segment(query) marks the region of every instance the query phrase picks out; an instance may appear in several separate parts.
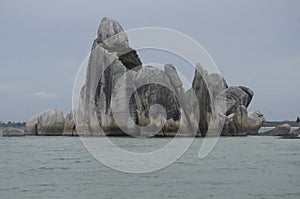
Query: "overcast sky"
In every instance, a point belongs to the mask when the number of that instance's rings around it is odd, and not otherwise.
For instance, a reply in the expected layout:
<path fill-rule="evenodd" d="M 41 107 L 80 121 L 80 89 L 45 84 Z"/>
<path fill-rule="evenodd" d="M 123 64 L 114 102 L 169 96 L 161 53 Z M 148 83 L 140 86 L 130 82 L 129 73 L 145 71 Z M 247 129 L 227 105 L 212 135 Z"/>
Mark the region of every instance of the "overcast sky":
<path fill-rule="evenodd" d="M 73 82 L 77 71 L 84 58 L 90 50 L 92 43 L 96 36 L 96 32 L 101 19 L 105 16 L 116 20 L 126 29 L 153 26 L 175 29 L 188 35 L 204 46 L 216 63 L 230 85 L 246 85 L 255 91 L 255 96 L 249 108 L 251 111 L 260 110 L 268 120 L 295 120 L 300 113 L 300 78 L 300 1 L 285 0 L 217 1 L 198 1 L 151 0 L 107 1 L 51 0 L 47 1 L 33 0 L 0 0 L 0 65 L 1 69 L 0 78 L 0 121 L 24 121 L 33 115 L 49 108 L 57 108 L 67 113 L 71 110 Z"/>

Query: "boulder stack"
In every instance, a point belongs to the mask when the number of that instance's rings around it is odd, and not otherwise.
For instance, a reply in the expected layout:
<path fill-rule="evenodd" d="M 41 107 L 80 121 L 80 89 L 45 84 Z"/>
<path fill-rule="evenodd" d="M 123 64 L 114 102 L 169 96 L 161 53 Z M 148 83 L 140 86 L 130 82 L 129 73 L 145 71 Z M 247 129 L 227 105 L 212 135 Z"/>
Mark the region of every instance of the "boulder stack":
<path fill-rule="evenodd" d="M 196 64 L 196 68 L 190 89 L 185 90 L 175 66 L 171 64 L 166 64 L 163 69 L 143 65 L 136 51 L 130 47 L 128 37 L 119 23 L 111 19 L 104 17 L 98 29 L 97 36 L 93 43 L 86 72 L 86 80 L 80 92 L 79 104 L 76 111 L 67 115 L 66 121 L 63 117 L 62 111 L 50 110 L 33 117 L 26 122 L 26 132 L 33 135 L 68 135 L 99 136 L 103 135 L 120 136 L 126 135 L 139 137 L 166 136 L 216 136 L 220 135 L 229 136 L 256 135 L 264 120 L 263 115 L 259 112 L 248 113 L 247 109 L 255 93 L 250 89 L 243 86 L 233 86 L 229 87 L 223 76 L 217 73 L 210 74 L 200 64 Z"/>

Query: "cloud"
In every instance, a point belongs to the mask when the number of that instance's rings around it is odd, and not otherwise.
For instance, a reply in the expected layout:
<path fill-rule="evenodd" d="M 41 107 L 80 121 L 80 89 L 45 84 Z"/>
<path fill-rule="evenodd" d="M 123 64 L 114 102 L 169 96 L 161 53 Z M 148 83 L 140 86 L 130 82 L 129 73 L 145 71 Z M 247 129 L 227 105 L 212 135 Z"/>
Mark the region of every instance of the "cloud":
<path fill-rule="evenodd" d="M 17 86 L 13 84 L 0 83 L 0 91 L 11 91 L 18 90 L 18 86 Z"/>
<path fill-rule="evenodd" d="M 37 92 L 30 95 L 28 96 L 32 98 L 43 99 L 58 99 L 60 96 L 59 95 L 55 93 L 51 93 L 42 91 L 43 92 Z"/>

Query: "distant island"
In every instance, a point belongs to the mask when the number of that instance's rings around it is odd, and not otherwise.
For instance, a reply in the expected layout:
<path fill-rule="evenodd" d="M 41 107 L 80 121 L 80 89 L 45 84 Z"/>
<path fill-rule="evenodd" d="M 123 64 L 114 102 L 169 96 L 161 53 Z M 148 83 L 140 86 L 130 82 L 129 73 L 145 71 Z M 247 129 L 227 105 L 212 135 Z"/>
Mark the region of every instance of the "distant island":
<path fill-rule="evenodd" d="M 292 127 L 299 127 L 299 122 L 295 121 L 290 121 L 287 120 L 283 121 L 265 121 L 263 125 L 261 126 L 264 127 L 274 127 L 279 126 L 284 124 L 288 124 Z"/>
<path fill-rule="evenodd" d="M 25 127 L 25 122 L 20 122 L 8 121 L 7 123 L 0 121 L 0 128 L 12 127 L 17 128 L 21 128 Z"/>

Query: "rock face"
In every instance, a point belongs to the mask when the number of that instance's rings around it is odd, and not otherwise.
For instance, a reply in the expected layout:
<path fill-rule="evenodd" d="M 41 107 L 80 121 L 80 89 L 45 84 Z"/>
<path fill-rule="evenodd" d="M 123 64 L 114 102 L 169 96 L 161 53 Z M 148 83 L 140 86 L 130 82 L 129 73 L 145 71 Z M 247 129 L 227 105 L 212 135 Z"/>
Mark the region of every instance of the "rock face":
<path fill-rule="evenodd" d="M 235 112 L 240 105 L 242 105 L 246 107 L 247 108 L 251 101 L 254 94 L 254 92 L 248 88 L 241 86 L 237 87 L 231 87 L 227 88 L 220 93 L 217 97 L 217 100 L 224 101 L 225 101 L 227 105 L 227 109 L 226 114 L 227 116 Z"/>
<path fill-rule="evenodd" d="M 285 136 L 290 134 L 291 132 L 291 127 L 290 125 L 286 123 L 287 124 L 280 125 L 273 129 L 269 131 L 265 132 L 262 134 L 260 135 L 267 136 Z"/>
<path fill-rule="evenodd" d="M 137 89 L 134 97 L 137 108 L 137 124 L 144 126 L 148 126 L 148 130 L 143 133 L 147 133 L 155 132 L 156 128 L 159 132 L 157 136 L 175 135 L 179 128 L 181 118 L 183 113 L 180 111 L 184 109 L 179 100 L 183 100 L 180 94 L 182 86 L 181 80 L 179 78 L 176 69 L 171 65 L 167 65 L 164 67 L 164 71 L 150 66 L 144 67 L 136 73 L 134 80 L 134 84 Z M 176 92 L 179 94 L 178 96 Z"/>
<path fill-rule="evenodd" d="M 62 135 L 64 127 L 64 124 L 65 120 L 62 112 L 58 110 L 54 109 L 51 109 L 34 116 L 27 121 L 25 127 L 25 131 L 27 135 L 47 135 L 52 136 L 50 135 L 57 136 Z"/>
<path fill-rule="evenodd" d="M 247 123 L 248 129 L 247 134 L 250 135 L 258 135 L 258 131 L 262 126 L 265 121 L 265 119 L 263 115 L 260 111 L 254 111 L 256 112 L 252 112 L 248 114 L 248 125 Z"/>
<path fill-rule="evenodd" d="M 128 43 L 128 39 L 121 26 L 116 22 L 108 18 L 103 18 L 98 30 L 98 37 L 94 42 L 89 61 L 87 70 L 86 83 L 82 89 L 78 117 L 77 131 L 83 134 L 90 135 L 102 135 L 108 133 L 117 134 L 121 132 L 120 127 L 116 125 L 112 114 L 111 103 L 112 91 L 118 81 L 128 70 L 137 71 L 141 68 L 141 62 L 135 50 L 131 49 Z"/>
<path fill-rule="evenodd" d="M 15 128 L 10 127 L 6 127 L 8 128 L 3 129 L 2 134 L 3 137 L 18 137 L 26 135 L 21 131 Z"/>
<path fill-rule="evenodd" d="M 202 67 L 200 64 L 197 64 L 193 81 L 192 86 L 193 91 L 194 89 L 195 94 L 197 97 L 197 101 L 199 105 L 199 114 L 200 118 L 198 127 L 198 131 L 197 133 L 203 135 L 201 136 L 206 136 L 206 134 L 208 130 L 208 126 L 210 121 L 210 117 L 212 112 L 211 105 L 212 101 L 211 97 L 211 93 L 210 93 L 206 83 L 207 83 L 207 73 Z"/>
<path fill-rule="evenodd" d="M 260 128 L 265 120 L 263 116 L 259 111 L 251 113 L 248 114 L 246 107 L 243 105 L 239 105 L 241 106 L 238 106 L 234 113 L 226 117 L 226 118 L 222 133 L 223 136 L 240 136 L 253 135 L 257 135 Z"/>
<path fill-rule="evenodd" d="M 40 114 L 39 114 L 37 115 L 36 115 L 27 120 L 25 126 L 25 134 L 28 135 L 37 135 L 38 133 L 38 128 L 39 118 Z"/>
<path fill-rule="evenodd" d="M 224 78 L 224 77 L 217 73 L 211 73 L 213 74 L 209 74 L 207 80 L 208 78 L 208 86 L 210 86 L 210 90 L 212 91 L 212 96 L 216 97 L 219 93 L 229 87 L 228 86 L 228 85 L 225 79 Z"/>
<path fill-rule="evenodd" d="M 111 48 L 118 47 L 116 48 L 123 47 L 127 48 L 129 45 L 128 38 L 126 34 L 125 34 L 123 29 L 119 23 L 113 20 L 106 17 L 104 17 L 101 21 L 101 23 L 98 29 L 98 38 L 96 39 L 97 43 L 104 43 L 107 47 Z"/>
<path fill-rule="evenodd" d="M 64 124 L 63 135 L 66 136 L 73 136 L 77 135 L 76 126 L 74 115 L 77 113 L 70 112 L 66 117 Z"/>
<path fill-rule="evenodd" d="M 176 107 L 181 109 L 180 110 L 180 118 L 178 128 L 178 134 L 181 135 L 196 135 L 200 136 L 200 131 L 198 131 L 199 124 L 198 123 L 200 115 L 198 111 L 199 109 L 199 104 L 194 102 L 198 99 L 195 93 L 196 92 L 192 92 L 191 89 L 187 92 L 185 90 L 182 83 L 181 79 L 180 79 L 175 67 L 171 64 L 166 64 L 164 67 L 164 71 L 165 73 L 168 77 L 172 86 L 173 90 L 173 92 L 179 103 L 180 107 Z M 174 129 L 170 127 L 169 132 L 170 130 L 174 133 Z M 169 128 L 168 126 L 167 129 Z"/>
<path fill-rule="evenodd" d="M 196 133 L 204 137 L 207 134 L 210 124 L 214 124 L 217 126 L 221 125 L 217 120 L 222 120 L 222 117 L 220 117 L 216 114 L 217 110 L 217 104 L 226 104 L 224 103 L 219 103 L 216 97 L 220 95 L 228 86 L 224 78 L 219 74 L 215 73 L 209 74 L 200 64 L 196 64 L 196 68 L 194 77 L 192 85 L 192 89 L 195 93 L 197 99 L 192 105 L 193 108 L 196 108 L 195 103 L 199 104 L 198 105 L 200 119 L 199 117 L 198 132 Z M 222 106 L 222 108 L 218 110 L 221 115 L 225 114 Z"/>

